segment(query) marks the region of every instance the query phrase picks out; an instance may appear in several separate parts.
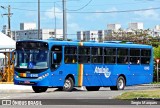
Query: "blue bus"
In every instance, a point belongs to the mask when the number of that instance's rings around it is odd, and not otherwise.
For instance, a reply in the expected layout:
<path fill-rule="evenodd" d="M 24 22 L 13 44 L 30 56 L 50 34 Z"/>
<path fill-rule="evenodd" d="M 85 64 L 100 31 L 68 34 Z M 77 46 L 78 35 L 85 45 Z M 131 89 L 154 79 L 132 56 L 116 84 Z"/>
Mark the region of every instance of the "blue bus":
<path fill-rule="evenodd" d="M 105 42 L 101 43 L 95 42 L 75 42 L 67 41 L 45 40 L 27 40 L 25 41 L 17 41 L 16 44 L 15 72 L 14 75 L 14 84 L 19 85 L 28 85 L 32 86 L 33 91 L 37 93 L 41 92 L 45 92 L 49 87 L 59 88 L 61 90 L 68 91 L 72 91 L 74 87 L 80 87 L 85 86 L 88 91 L 98 91 L 102 87 L 110 87 L 111 90 L 123 90 L 125 86 L 137 85 L 140 84 L 151 83 L 153 79 L 153 51 L 152 46 L 146 45 L 127 43 L 121 43 Z"/>

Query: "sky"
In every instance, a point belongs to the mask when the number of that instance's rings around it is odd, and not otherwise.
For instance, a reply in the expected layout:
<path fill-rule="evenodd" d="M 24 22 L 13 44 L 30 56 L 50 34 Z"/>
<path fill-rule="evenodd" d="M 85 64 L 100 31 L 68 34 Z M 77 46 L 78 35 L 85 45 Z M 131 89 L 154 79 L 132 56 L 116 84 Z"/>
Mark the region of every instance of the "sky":
<path fill-rule="evenodd" d="M 103 30 L 107 29 L 107 24 L 112 24 L 117 23 L 121 24 L 123 30 L 128 28 L 128 23 L 135 22 L 143 22 L 144 24 L 144 28 L 146 29 L 151 28 L 151 29 L 155 27 L 155 25 L 160 25 L 160 0 L 66 0 L 67 22 L 67 37 L 72 39 L 76 39 L 76 32 L 78 31 L 95 30 Z M 3 25 L 7 25 L 8 21 L 7 16 L 3 16 L 2 14 L 8 13 L 8 9 L 7 8 L 9 4 L 11 7 L 11 13 L 14 13 L 11 17 L 11 30 L 19 30 L 20 28 L 20 23 L 25 22 L 33 22 L 38 23 L 38 14 L 37 9 L 38 11 L 38 0 L 0 0 L 0 6 L 2 6 L 6 7 L 6 9 L 0 8 L 0 30 L 2 30 Z M 63 29 L 62 0 L 40 0 L 41 22 L 41 28 L 48 29 L 54 29 L 55 25 L 54 9 L 55 9 L 56 23 L 56 28 L 59 29 Z M 128 11 L 129 10 L 141 10 L 141 11 Z M 149 9 L 147 10 L 143 10 L 143 12 L 142 9 Z M 121 11 L 125 11 L 127 12 L 119 12 Z M 54 6 L 55 3 L 55 8 Z M 157 9 L 152 9 L 155 8 Z"/>

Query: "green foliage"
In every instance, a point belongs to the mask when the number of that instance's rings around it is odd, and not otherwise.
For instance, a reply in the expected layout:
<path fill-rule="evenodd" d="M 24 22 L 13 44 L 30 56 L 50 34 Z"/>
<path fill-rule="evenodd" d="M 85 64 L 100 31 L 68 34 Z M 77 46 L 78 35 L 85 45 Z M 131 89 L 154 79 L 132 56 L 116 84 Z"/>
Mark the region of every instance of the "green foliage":
<path fill-rule="evenodd" d="M 143 91 L 138 91 L 126 92 L 121 95 L 116 97 L 116 99 L 130 99 L 143 98 L 160 98 L 160 95 L 159 90 L 145 90 Z"/>
<path fill-rule="evenodd" d="M 158 47 L 154 47 L 154 58 L 160 58 L 160 44 Z"/>

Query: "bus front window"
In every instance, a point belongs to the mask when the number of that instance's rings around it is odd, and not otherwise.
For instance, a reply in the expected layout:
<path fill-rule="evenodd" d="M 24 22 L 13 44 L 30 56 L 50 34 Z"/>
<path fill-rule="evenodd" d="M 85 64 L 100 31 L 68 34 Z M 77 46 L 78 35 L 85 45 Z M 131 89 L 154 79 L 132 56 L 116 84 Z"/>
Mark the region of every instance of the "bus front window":
<path fill-rule="evenodd" d="M 48 59 L 48 51 L 46 50 L 26 50 L 22 49 L 24 50 L 18 50 L 16 53 L 16 62 L 15 67 L 18 68 L 34 69 L 41 69 L 48 68 L 48 61 L 47 63 Z"/>

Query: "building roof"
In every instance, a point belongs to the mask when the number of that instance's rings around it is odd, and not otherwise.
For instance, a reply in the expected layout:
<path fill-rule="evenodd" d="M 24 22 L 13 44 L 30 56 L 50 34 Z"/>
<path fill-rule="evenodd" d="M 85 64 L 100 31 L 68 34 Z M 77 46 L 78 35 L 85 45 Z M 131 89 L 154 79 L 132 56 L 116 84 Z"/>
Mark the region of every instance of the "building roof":
<path fill-rule="evenodd" d="M 16 42 L 12 39 L 1 32 L 0 33 L 0 50 L 3 49 L 15 49 L 16 47 Z"/>

